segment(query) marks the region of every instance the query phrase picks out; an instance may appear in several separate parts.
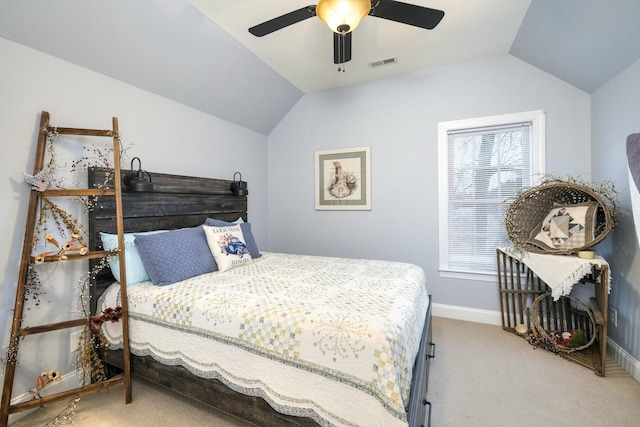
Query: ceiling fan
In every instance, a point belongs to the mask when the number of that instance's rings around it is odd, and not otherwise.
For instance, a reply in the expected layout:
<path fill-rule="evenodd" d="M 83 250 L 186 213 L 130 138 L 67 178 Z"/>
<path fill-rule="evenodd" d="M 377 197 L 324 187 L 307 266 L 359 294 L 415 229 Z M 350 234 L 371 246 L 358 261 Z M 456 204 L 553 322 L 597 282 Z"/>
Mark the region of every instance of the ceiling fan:
<path fill-rule="evenodd" d="M 255 36 L 262 37 L 271 33 L 315 16 L 325 22 L 333 32 L 334 48 L 334 64 L 343 64 L 351 60 L 352 32 L 362 20 L 368 15 L 430 30 L 436 27 L 445 15 L 443 11 L 392 0 L 319 0 L 317 5 L 310 5 L 288 13 L 249 28 L 249 32 Z"/>

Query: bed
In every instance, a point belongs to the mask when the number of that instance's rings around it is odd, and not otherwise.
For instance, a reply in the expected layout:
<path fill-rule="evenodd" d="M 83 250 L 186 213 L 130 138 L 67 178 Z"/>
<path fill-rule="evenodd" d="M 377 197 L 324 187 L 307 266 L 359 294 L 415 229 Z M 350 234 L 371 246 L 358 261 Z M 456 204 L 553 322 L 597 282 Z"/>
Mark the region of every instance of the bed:
<path fill-rule="evenodd" d="M 129 235 L 155 230 L 170 230 L 138 238 L 137 248 L 148 265 L 147 241 L 167 246 L 168 237 L 203 228 L 209 233 L 243 230 L 247 248 L 237 254 L 248 262 L 226 268 L 227 262 L 217 254 L 219 270 L 169 279 L 170 284 L 156 286 L 164 280 L 154 267 L 149 269 L 154 281 L 146 280 L 127 286 L 132 373 L 261 426 L 361 425 L 418 426 L 429 424 L 431 406 L 426 400 L 429 364 L 435 348 L 431 341 L 431 297 L 427 294 L 423 271 L 419 267 L 405 263 L 272 253 L 258 248 L 252 237 L 247 214 L 247 197 L 233 195 L 229 189 L 232 181 L 153 173 L 154 192 L 142 193 L 123 193 L 123 222 Z M 115 231 L 115 209 L 113 201 L 103 196 L 89 216 L 90 246 L 100 248 Z M 119 293 L 110 269 L 105 268 L 96 278 L 92 288 L 92 311 L 99 314 L 104 308 L 118 305 Z M 104 323 L 102 332 L 112 343 L 112 349 L 103 357 L 112 374 L 122 367 L 120 325 Z M 103 184 L 106 170 L 97 168 L 89 169 L 89 185 Z M 129 253 L 125 247 L 129 278 Z M 164 268 L 170 276 L 175 268 Z"/>

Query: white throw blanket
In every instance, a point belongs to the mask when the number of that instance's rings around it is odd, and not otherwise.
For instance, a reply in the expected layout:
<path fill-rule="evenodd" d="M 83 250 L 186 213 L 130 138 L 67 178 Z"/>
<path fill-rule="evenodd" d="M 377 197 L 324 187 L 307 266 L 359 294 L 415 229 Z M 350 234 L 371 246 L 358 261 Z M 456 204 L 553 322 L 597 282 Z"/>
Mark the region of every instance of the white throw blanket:
<path fill-rule="evenodd" d="M 561 296 L 570 295 L 573 285 L 592 272 L 593 265 L 604 266 L 609 264 L 601 256 L 597 255 L 592 259 L 583 259 L 573 255 L 561 255 L 543 254 L 528 252 L 523 253 L 509 249 L 502 249 L 502 251 L 519 260 L 523 263 L 551 288 L 553 300 L 558 300 Z M 611 274 L 608 275 L 609 279 L 607 284 L 609 293 L 611 289 Z"/>

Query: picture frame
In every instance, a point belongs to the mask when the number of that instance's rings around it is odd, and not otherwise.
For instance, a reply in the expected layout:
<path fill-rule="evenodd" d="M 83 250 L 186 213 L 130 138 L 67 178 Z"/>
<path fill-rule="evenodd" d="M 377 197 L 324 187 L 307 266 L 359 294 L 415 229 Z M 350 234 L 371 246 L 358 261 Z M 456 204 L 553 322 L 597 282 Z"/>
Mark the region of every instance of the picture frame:
<path fill-rule="evenodd" d="M 371 172 L 370 147 L 350 148 L 319 151 L 315 151 L 315 210 L 371 210 Z"/>

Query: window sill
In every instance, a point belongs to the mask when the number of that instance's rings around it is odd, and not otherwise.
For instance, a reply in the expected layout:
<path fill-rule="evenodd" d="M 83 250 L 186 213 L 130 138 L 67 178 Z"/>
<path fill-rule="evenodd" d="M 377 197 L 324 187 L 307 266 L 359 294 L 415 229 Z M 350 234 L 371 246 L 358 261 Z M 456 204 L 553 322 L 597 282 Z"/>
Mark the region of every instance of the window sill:
<path fill-rule="evenodd" d="M 496 283 L 498 279 L 498 275 L 497 272 L 481 272 L 459 271 L 440 269 L 439 272 L 439 276 L 442 278 L 447 278 L 468 280 L 488 282 L 492 282 Z"/>

